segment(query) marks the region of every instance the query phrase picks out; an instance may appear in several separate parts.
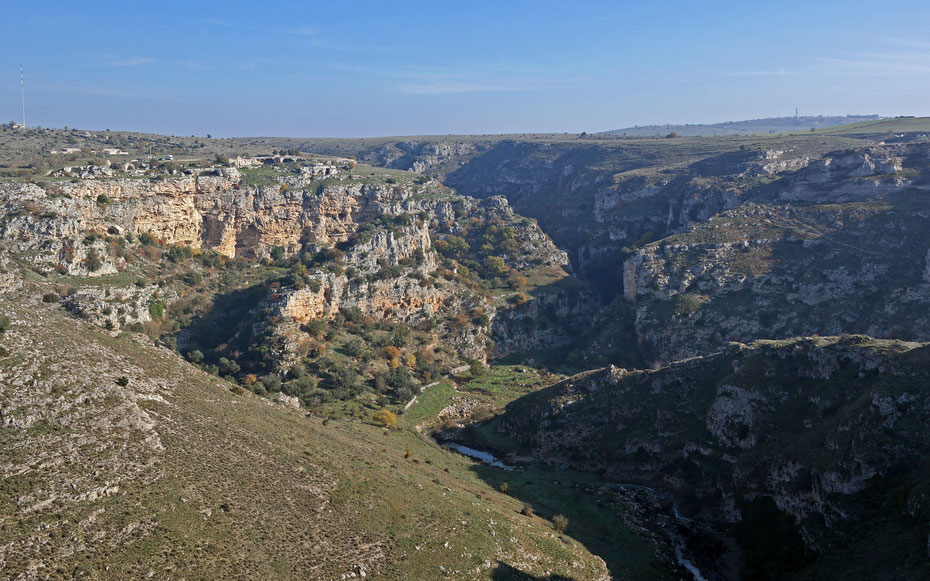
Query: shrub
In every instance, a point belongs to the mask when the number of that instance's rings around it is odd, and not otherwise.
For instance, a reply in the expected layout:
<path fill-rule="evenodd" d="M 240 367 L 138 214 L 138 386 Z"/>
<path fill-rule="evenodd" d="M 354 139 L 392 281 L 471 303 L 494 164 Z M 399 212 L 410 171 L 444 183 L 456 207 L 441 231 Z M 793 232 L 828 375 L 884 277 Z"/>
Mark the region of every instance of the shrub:
<path fill-rule="evenodd" d="M 508 482 L 504 482 L 500 484 L 499 489 L 502 493 L 507 494 L 509 490 L 509 484 Z"/>
<path fill-rule="evenodd" d="M 188 360 L 196 364 L 202 363 L 204 357 L 203 353 L 199 350 L 194 349 L 188 353 Z"/>
<path fill-rule="evenodd" d="M 179 263 L 189 259 L 193 256 L 193 250 L 188 246 L 172 245 L 174 246 L 169 247 L 166 253 L 166 257 L 171 261 L 175 263 Z"/>
<path fill-rule="evenodd" d="M 301 329 L 311 335 L 316 336 L 320 334 L 323 330 L 325 326 L 325 321 L 321 319 L 311 319 L 301 327 Z"/>
<path fill-rule="evenodd" d="M 569 522 L 568 518 L 563 514 L 558 514 L 553 517 L 552 522 L 552 526 L 555 531 L 559 533 L 564 533 L 568 526 Z"/>
<path fill-rule="evenodd" d="M 343 348 L 346 354 L 352 357 L 361 357 L 365 351 L 365 346 L 362 340 L 357 337 L 354 337 L 346 342 Z"/>
<path fill-rule="evenodd" d="M 182 280 L 187 284 L 193 286 L 200 284 L 203 280 L 203 274 L 199 271 L 189 271 L 182 276 Z"/>
<path fill-rule="evenodd" d="M 218 366 L 220 374 L 224 376 L 230 375 L 234 375 L 240 371 L 240 365 L 234 361 L 224 357 L 221 357 L 218 362 Z"/>
<path fill-rule="evenodd" d="M 129 382 L 129 381 L 128 377 L 124 376 L 120 376 L 115 380 L 116 384 L 122 387 L 124 387 L 128 386 Z"/>
<path fill-rule="evenodd" d="M 4 315 L 0 315 L 0 336 L 10 327 L 11 320 L 8 316 Z"/>
<path fill-rule="evenodd" d="M 525 516 L 533 516 L 534 514 L 534 510 L 531 505 L 527 504 L 524 504 L 521 510 L 521 514 Z"/>
<path fill-rule="evenodd" d="M 398 422 L 396 415 L 392 412 L 386 409 L 383 409 L 376 412 L 373 416 L 373 420 L 380 425 L 386 428 L 397 428 Z"/>
<path fill-rule="evenodd" d="M 46 303 L 58 303 L 60 296 L 56 293 L 47 293 L 43 295 L 42 301 Z"/>
<path fill-rule="evenodd" d="M 149 313 L 152 319 L 160 319 L 164 316 L 165 310 L 165 304 L 159 301 L 158 302 L 154 302 L 149 305 Z"/>
<path fill-rule="evenodd" d="M 144 246 L 153 246 L 158 243 L 157 239 L 147 232 L 144 232 L 139 235 L 139 242 Z"/>
<path fill-rule="evenodd" d="M 258 386 L 267 391 L 272 392 L 280 391 L 282 386 L 280 378 L 275 375 L 269 374 L 261 377 L 258 384 L 253 385 L 253 389 Z"/>
<path fill-rule="evenodd" d="M 528 300 L 528 296 L 522 292 L 518 292 L 508 298 L 508 302 L 515 305 L 520 305 L 525 304 Z"/>

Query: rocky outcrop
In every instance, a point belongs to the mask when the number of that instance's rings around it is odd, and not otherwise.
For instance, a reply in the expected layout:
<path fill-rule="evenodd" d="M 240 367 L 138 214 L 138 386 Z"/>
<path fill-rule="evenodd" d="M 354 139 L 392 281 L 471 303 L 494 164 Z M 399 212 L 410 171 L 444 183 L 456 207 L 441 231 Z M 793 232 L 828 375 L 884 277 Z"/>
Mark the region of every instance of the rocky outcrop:
<path fill-rule="evenodd" d="M 516 444 L 515 455 L 530 453 L 536 461 L 558 468 L 570 467 L 599 473 L 617 481 L 652 486 L 674 491 L 686 516 L 718 522 L 740 522 L 738 531 L 763 530 L 772 523 L 758 519 L 759 501 L 771 501 L 789 520 L 799 543 L 802 538 L 811 551 L 838 551 L 837 544 L 854 538 L 879 517 L 893 520 L 902 526 L 916 517 L 922 525 L 906 536 L 911 551 L 923 552 L 925 526 L 930 517 L 926 484 L 930 475 L 913 459 L 922 457 L 930 443 L 923 426 L 930 416 L 930 395 L 926 393 L 928 344 L 873 340 L 863 335 L 730 345 L 724 352 L 643 373 L 607 368 L 580 375 L 514 402 L 490 426 Z M 913 483 L 896 492 L 886 479 Z M 870 506 L 884 506 L 877 514 Z M 753 540 L 739 537 L 749 547 Z"/>
<path fill-rule="evenodd" d="M 904 193 L 876 202 L 799 206 L 748 203 L 683 233 L 633 251 L 624 263 L 624 295 L 635 314 L 638 342 L 648 359 L 664 363 L 721 349 L 727 342 L 814 334 L 865 333 L 880 337 L 930 341 L 930 319 L 926 316 L 930 291 L 925 275 L 930 239 L 921 225 L 929 211 L 922 197 L 914 198 Z"/>
<path fill-rule="evenodd" d="M 40 251 L 61 254 L 63 246 L 72 246 L 68 260 L 60 261 L 70 274 L 108 274 L 118 271 L 119 265 L 108 263 L 94 269 L 80 269 L 88 251 L 75 241 L 86 232 L 116 235 L 149 235 L 164 243 L 212 250 L 229 257 L 258 258 L 269 255 L 271 247 L 282 246 L 287 256 L 310 244 L 330 245 L 346 240 L 361 223 L 384 213 L 416 211 L 429 204 L 411 199 L 418 192 L 435 186 L 398 186 L 384 183 L 366 184 L 347 179 L 337 184 L 321 183 L 315 178 L 285 174 L 275 186 L 240 187 L 240 172 L 231 168 L 202 171 L 201 175 L 156 179 L 121 179 L 52 183 L 43 188 L 33 184 L 11 183 L 0 186 L 0 206 L 8 213 L 0 225 L 0 236 L 13 244 L 15 252 Z"/>

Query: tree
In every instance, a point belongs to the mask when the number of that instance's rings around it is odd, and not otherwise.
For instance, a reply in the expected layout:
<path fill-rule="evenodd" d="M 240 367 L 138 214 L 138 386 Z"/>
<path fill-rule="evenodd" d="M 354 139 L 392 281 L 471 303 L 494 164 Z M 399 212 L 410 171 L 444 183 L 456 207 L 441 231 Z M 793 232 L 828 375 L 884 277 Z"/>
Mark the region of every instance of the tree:
<path fill-rule="evenodd" d="M 469 369 L 470 376 L 474 379 L 479 379 L 485 377 L 487 373 L 485 366 L 479 361 L 475 360 L 470 364 Z"/>
<path fill-rule="evenodd" d="M 562 533 L 566 530 L 569 523 L 569 519 L 563 514 L 558 514 L 553 517 L 552 524 L 553 529 L 558 533 Z"/>
<path fill-rule="evenodd" d="M 392 361 L 399 360 L 401 354 L 400 350 L 396 347 L 392 346 L 385 346 L 382 351 L 385 358 Z"/>
<path fill-rule="evenodd" d="M 399 400 L 408 400 L 414 396 L 417 392 L 413 379 L 408 370 L 403 367 L 396 367 L 390 373 L 387 378 L 387 383 L 393 391 L 396 396 Z"/>
<path fill-rule="evenodd" d="M 347 355 L 357 358 L 362 356 L 365 351 L 365 346 L 362 340 L 356 336 L 344 343 L 343 349 Z"/>
<path fill-rule="evenodd" d="M 220 374 L 224 376 L 229 375 L 234 375 L 240 371 L 240 367 L 238 363 L 229 359 L 223 357 L 218 361 L 218 366 Z"/>
<path fill-rule="evenodd" d="M 506 273 L 509 269 L 509 268 L 503 258 L 496 256 L 489 256 L 485 258 L 483 265 L 488 275 L 493 276 L 500 276 Z"/>
<path fill-rule="evenodd" d="M 398 422 L 396 415 L 392 412 L 386 409 L 383 409 L 376 412 L 373 416 L 374 421 L 386 428 L 397 428 Z"/>

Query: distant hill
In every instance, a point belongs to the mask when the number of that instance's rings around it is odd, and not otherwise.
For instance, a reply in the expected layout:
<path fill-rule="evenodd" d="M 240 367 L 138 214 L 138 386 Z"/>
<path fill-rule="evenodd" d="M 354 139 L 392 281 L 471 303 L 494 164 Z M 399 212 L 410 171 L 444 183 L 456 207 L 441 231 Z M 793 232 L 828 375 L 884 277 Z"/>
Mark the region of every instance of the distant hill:
<path fill-rule="evenodd" d="M 768 118 L 720 123 L 714 124 L 654 125 L 630 127 L 603 132 L 608 135 L 647 136 L 667 135 L 673 132 L 681 136 L 705 136 L 751 134 L 765 134 L 775 132 L 786 132 L 830 127 L 879 119 L 880 115 L 849 115 L 847 116 L 812 116 Z"/>

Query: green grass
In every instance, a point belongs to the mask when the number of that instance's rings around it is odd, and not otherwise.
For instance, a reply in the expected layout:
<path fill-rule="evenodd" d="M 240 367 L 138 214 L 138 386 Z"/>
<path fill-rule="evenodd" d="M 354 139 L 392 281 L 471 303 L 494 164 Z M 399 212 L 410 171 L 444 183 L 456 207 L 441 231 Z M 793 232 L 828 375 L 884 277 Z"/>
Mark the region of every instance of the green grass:
<path fill-rule="evenodd" d="M 554 377 L 535 368 L 523 365 L 493 365 L 484 377 L 471 378 L 461 386 L 460 390 L 468 397 L 479 400 L 493 409 L 500 409 L 505 405 L 517 398 L 552 382 Z"/>
<path fill-rule="evenodd" d="M 416 403 L 403 413 L 402 418 L 407 425 L 414 426 L 425 420 L 429 420 L 437 418 L 440 411 L 445 407 L 451 403 L 452 399 L 456 393 L 453 383 L 449 380 L 443 380 L 437 385 L 430 387 L 425 391 L 418 395 Z"/>
<path fill-rule="evenodd" d="M 858 135 L 870 135 L 890 133 L 917 132 L 930 132 L 930 117 L 914 117 L 912 118 L 892 118 L 838 126 L 816 130 L 815 133 L 823 135 L 849 136 Z"/>

